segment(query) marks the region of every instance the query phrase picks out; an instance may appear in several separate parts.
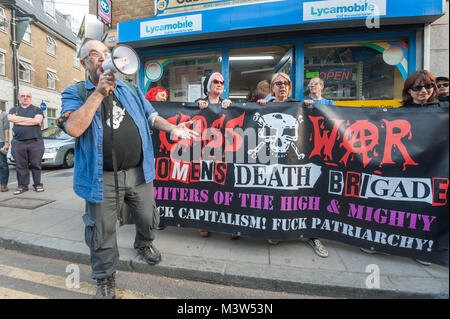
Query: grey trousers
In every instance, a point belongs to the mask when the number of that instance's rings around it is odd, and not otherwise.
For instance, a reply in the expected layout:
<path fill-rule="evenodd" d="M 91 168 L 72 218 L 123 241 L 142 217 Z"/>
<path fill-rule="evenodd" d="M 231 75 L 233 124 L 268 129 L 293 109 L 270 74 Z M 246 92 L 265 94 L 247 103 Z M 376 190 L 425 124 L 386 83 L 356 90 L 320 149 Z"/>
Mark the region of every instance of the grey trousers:
<path fill-rule="evenodd" d="M 107 277 L 114 273 L 117 267 L 119 260 L 119 253 L 117 243 L 116 230 L 118 213 L 116 211 L 114 173 L 107 171 L 103 171 L 103 203 L 95 203 L 86 201 L 86 214 L 82 216 L 85 224 L 85 240 L 90 249 L 92 273 L 92 279 L 99 279 Z M 154 240 L 155 236 L 154 230 L 159 224 L 159 217 L 154 200 L 153 183 L 145 183 L 142 167 L 118 172 L 118 179 L 120 204 L 126 203 L 135 223 L 136 233 L 134 248 L 138 248 L 147 246 Z"/>

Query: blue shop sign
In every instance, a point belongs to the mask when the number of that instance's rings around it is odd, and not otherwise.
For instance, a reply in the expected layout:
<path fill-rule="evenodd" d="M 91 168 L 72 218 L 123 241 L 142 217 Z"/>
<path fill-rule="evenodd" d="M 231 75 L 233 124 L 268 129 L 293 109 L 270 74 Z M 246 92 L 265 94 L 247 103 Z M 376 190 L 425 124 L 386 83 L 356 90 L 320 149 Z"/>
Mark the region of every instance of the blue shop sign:
<path fill-rule="evenodd" d="M 249 1 L 244 5 L 237 6 L 234 1 L 197 1 L 193 8 L 199 8 L 198 3 L 214 2 L 222 6 L 206 10 L 185 10 L 181 13 L 167 14 L 150 18 L 119 23 L 118 42 L 121 43 L 170 38 L 181 36 L 192 36 L 192 39 L 200 39 L 215 38 L 219 35 L 230 32 L 234 35 L 240 35 L 265 31 L 274 31 L 278 27 L 280 31 L 287 31 L 321 29 L 325 27 L 336 28 L 359 25 L 364 26 L 368 18 L 380 18 L 381 25 L 409 23 L 424 23 L 433 21 L 444 14 L 444 1 L 439 0 L 299 0 L 259 1 Z M 149 41 L 149 45 L 158 43 Z M 166 5 L 172 3 L 165 0 Z"/>

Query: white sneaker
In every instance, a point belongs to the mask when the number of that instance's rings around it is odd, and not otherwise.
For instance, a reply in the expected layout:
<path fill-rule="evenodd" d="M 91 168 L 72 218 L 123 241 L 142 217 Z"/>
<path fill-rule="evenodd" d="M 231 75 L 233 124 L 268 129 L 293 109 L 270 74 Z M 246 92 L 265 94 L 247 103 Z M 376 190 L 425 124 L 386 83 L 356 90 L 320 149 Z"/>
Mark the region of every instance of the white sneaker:
<path fill-rule="evenodd" d="M 375 254 L 390 255 L 390 254 L 383 252 L 375 250 L 372 246 L 370 249 L 360 247 L 360 250 L 365 253 L 370 254 Z"/>
<path fill-rule="evenodd" d="M 370 254 L 374 254 L 378 253 L 374 248 L 373 250 L 373 246 L 371 249 L 361 248 L 360 246 L 360 250 L 365 253 Z"/>
<path fill-rule="evenodd" d="M 320 241 L 319 239 L 309 239 L 308 242 L 313 248 L 317 255 L 318 255 L 321 257 L 328 257 L 328 252 Z"/>
<path fill-rule="evenodd" d="M 417 262 L 425 266 L 429 266 L 432 264 L 430 262 L 424 261 L 417 259 L 415 259 Z"/>

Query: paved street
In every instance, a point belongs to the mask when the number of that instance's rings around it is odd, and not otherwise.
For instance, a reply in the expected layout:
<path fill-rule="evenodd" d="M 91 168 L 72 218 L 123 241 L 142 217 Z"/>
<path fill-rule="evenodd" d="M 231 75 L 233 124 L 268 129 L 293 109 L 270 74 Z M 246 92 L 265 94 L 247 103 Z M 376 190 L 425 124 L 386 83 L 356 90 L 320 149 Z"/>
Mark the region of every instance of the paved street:
<path fill-rule="evenodd" d="M 90 299 L 96 290 L 95 281 L 89 277 L 90 272 L 89 266 L 81 264 L 75 264 L 60 260 L 34 256 L 4 249 L 0 249 L 0 299 Z M 300 299 L 317 297 L 299 294 L 294 294 L 236 287 L 205 283 L 148 274 L 142 274 L 124 271 L 120 271 L 116 277 L 116 283 L 118 287 L 118 298 L 123 299 L 209 299 L 211 298 L 230 299 L 240 298 L 245 299 Z"/>
<path fill-rule="evenodd" d="M 162 253 L 162 262 L 155 266 L 149 266 L 139 258 L 133 248 L 135 230 L 133 225 L 118 227 L 118 243 L 120 255 L 119 270 L 134 273 L 136 285 L 128 286 L 128 279 L 118 281 L 118 289 L 133 290 L 138 287 L 141 276 L 152 275 L 155 282 L 164 277 L 172 278 L 170 282 L 161 282 L 160 288 L 189 280 L 213 284 L 197 291 L 191 287 L 186 289 L 179 295 L 163 289 L 147 290 L 143 287 L 136 292 L 149 296 L 179 298 L 209 298 L 205 291 L 209 291 L 211 298 L 231 298 L 240 294 L 245 298 L 259 298 L 250 290 L 243 290 L 236 294 L 227 288 L 216 288 L 230 286 L 276 293 L 285 298 L 300 298 L 311 296 L 349 298 L 449 298 L 448 268 L 435 265 L 426 267 L 409 258 L 376 254 L 370 255 L 361 253 L 358 247 L 327 240 L 323 240 L 330 253 L 328 258 L 319 258 L 303 240 L 284 242 L 274 246 L 263 240 L 242 237 L 231 241 L 227 235 L 215 233 L 208 238 L 201 238 L 195 229 L 171 227 L 157 232 L 155 244 Z M 84 211 L 84 201 L 75 195 L 72 188 L 73 168 L 43 171 L 44 193 L 37 193 L 31 190 L 15 197 L 12 192 L 0 193 L 0 247 L 38 256 L 60 260 L 64 266 L 62 271 L 46 273 L 23 262 L 21 266 L 6 263 L 3 272 L 16 274 L 21 272 L 20 268 L 35 272 L 36 279 L 49 274 L 65 278 L 64 267 L 70 264 L 80 265 L 80 280 L 91 285 L 96 284 L 89 280 L 89 251 L 84 241 L 84 226 L 81 216 Z M 372 275 L 376 275 L 379 285 L 367 284 Z M 85 298 L 92 293 L 92 286 L 82 295 L 67 295 Z M 36 291 L 24 289 L 23 292 L 36 296 Z M 2 286 L 6 289 L 16 290 L 13 281 L 11 286 Z M 26 207 L 37 203 L 37 207 L 32 210 Z M 12 181 L 9 186 L 12 190 L 15 186 Z M 42 297 L 52 298 L 51 293 Z M 9 206 L 3 203 L 12 202 Z"/>

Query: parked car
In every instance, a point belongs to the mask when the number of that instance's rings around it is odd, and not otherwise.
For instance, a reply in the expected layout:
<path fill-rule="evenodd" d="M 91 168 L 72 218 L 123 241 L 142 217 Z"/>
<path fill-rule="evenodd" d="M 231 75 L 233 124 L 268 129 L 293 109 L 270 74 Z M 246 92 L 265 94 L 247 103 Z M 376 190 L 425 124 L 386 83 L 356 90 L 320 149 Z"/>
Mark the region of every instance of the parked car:
<path fill-rule="evenodd" d="M 44 154 L 42 160 L 42 167 L 57 167 L 70 168 L 74 166 L 74 158 L 75 138 L 68 135 L 63 130 L 58 127 L 49 127 L 41 131 L 42 135 L 45 149 Z M 10 148 L 7 154 L 7 160 L 9 165 L 15 165 L 15 161 Z"/>

